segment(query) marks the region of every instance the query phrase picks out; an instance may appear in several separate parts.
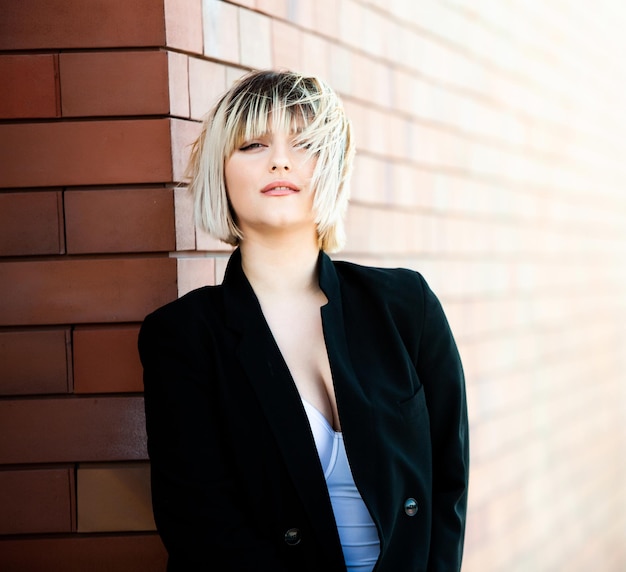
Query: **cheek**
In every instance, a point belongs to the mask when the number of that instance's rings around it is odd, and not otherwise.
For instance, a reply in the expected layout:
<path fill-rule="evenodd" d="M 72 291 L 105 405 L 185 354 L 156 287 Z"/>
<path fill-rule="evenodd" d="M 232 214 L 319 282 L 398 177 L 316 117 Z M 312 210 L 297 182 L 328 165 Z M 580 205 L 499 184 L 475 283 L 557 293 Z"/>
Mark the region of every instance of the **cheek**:
<path fill-rule="evenodd" d="M 235 158 L 226 162 L 224 170 L 224 179 L 229 208 L 231 215 L 236 223 L 240 224 L 242 216 L 245 219 L 251 214 L 252 200 L 251 190 L 254 186 L 254 182 L 252 181 L 248 172 L 248 166 Z"/>
<path fill-rule="evenodd" d="M 224 181 L 227 193 L 227 195 L 231 201 L 238 195 L 244 184 L 242 177 L 242 170 L 237 166 L 236 162 L 231 161 L 227 161 L 224 170 Z"/>
<path fill-rule="evenodd" d="M 243 201 L 242 198 L 242 193 L 238 192 L 239 188 L 235 181 L 230 181 L 226 180 L 226 194 L 231 212 L 235 215 L 240 208 Z"/>

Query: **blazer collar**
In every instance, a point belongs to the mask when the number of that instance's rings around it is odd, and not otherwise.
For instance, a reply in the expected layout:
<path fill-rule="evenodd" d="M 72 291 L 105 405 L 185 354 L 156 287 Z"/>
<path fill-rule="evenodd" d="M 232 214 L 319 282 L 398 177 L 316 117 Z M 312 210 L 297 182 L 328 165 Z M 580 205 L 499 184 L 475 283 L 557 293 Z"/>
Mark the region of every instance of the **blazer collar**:
<path fill-rule="evenodd" d="M 257 311 L 260 312 L 260 306 L 257 298 L 242 268 L 240 248 L 236 248 L 233 252 L 228 262 L 222 285 L 224 290 L 224 298 L 226 310 L 226 316 L 229 326 L 237 331 L 242 331 L 248 328 L 251 322 L 258 318 Z M 318 259 L 319 283 L 320 287 L 328 299 L 328 304 L 333 311 L 341 311 L 341 295 L 338 276 L 332 261 L 326 253 L 320 251 Z"/>
<path fill-rule="evenodd" d="M 240 249 L 236 249 L 230 257 L 222 286 L 226 321 L 228 326 L 240 334 L 239 343 L 236 349 L 237 358 L 253 388 L 283 456 L 293 482 L 315 530 L 329 554 L 330 561 L 341 561 L 343 557 L 335 527 L 328 524 L 333 522 L 333 514 L 322 470 L 310 427 L 297 389 L 263 314 L 258 300 L 242 269 Z M 326 254 L 320 253 L 320 283 L 329 300 L 339 295 L 339 287 L 332 263 Z"/>
<path fill-rule="evenodd" d="M 227 325 L 241 334 L 239 352 L 240 360 L 264 406 L 269 421 L 274 424 L 282 419 L 281 432 L 288 423 L 297 423 L 302 430 L 298 436 L 289 434 L 295 439 L 301 437 L 303 432 L 311 437 L 309 428 L 298 392 L 264 317 L 258 300 L 242 269 L 240 251 L 236 248 L 229 261 L 223 284 Z M 329 302 L 320 309 L 325 342 L 330 364 L 342 429 L 349 457 L 366 459 L 370 457 L 368 448 L 373 439 L 375 423 L 368 384 L 372 382 L 368 373 L 357 363 L 352 363 L 349 340 L 351 328 L 358 327 L 359 321 L 363 319 L 362 312 L 349 306 L 350 299 L 344 299 L 340 278 L 334 263 L 322 250 L 318 260 L 319 283 Z M 276 434 L 279 444 L 284 445 L 284 452 L 287 458 L 292 455 L 293 440 L 283 441 L 285 434 Z M 359 471 L 358 462 L 354 464 L 350 458 L 352 469 Z"/>

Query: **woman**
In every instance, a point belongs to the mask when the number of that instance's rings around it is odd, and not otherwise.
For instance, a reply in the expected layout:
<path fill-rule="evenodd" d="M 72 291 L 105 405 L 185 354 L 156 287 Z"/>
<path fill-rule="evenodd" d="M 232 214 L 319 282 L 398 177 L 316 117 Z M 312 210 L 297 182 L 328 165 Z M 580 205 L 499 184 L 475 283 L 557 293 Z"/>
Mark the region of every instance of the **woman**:
<path fill-rule="evenodd" d="M 439 302 L 418 273 L 402 269 L 377 269 L 331 260 L 326 253 L 342 245 L 342 220 L 353 153 L 349 124 L 336 94 L 318 79 L 289 72 L 262 72 L 248 74 L 223 96 L 205 122 L 191 157 L 190 180 L 199 226 L 235 247 L 222 285 L 198 289 L 147 316 L 138 340 L 144 371 L 146 413 L 155 521 L 169 554 L 168 570 L 357 572 L 452 571 L 460 569 L 466 508 L 468 465 L 467 419 L 463 375 L 457 349 Z"/>

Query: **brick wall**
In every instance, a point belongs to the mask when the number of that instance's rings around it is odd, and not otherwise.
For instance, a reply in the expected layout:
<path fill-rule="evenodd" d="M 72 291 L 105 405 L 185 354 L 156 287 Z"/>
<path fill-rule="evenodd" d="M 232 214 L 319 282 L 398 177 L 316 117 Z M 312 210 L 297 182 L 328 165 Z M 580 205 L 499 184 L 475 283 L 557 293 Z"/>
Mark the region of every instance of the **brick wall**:
<path fill-rule="evenodd" d="M 177 296 L 176 262 L 168 254 L 176 249 L 174 182 L 177 168 L 172 148 L 184 132 L 184 120 L 177 117 L 168 84 L 174 51 L 203 45 L 199 20 L 168 1 L 167 5 L 178 13 L 166 20 L 163 2 L 114 0 L 66 1 L 26 0 L 2 3 L 0 22 L 0 74 L 3 86 L 0 102 L 0 369 L 0 569 L 4 571 L 165 570 L 165 552 L 155 531 L 150 508 L 140 366 L 136 350 L 137 327 L 147 312 Z"/>
<path fill-rule="evenodd" d="M 341 257 L 364 263 L 419 268 L 441 297 L 457 337 L 467 371 L 472 443 L 472 469 L 465 572 L 616 571 L 626 569 L 626 377 L 626 185 L 623 102 L 626 90 L 620 2 L 600 0 L 592 6 L 564 1 L 463 0 L 135 0 L 22 0 L 4 7 L 0 27 L 0 76 L 5 87 L 0 98 L 0 393 L 0 568 L 10 570 L 161 570 L 164 560 L 148 508 L 140 374 L 134 347 L 138 324 L 148 310 L 198 285 L 220 282 L 229 249 L 193 228 L 189 197 L 177 185 L 200 118 L 228 85 L 248 68 L 285 67 L 321 74 L 339 91 L 354 122 L 358 151 L 348 222 L 348 244 Z"/>

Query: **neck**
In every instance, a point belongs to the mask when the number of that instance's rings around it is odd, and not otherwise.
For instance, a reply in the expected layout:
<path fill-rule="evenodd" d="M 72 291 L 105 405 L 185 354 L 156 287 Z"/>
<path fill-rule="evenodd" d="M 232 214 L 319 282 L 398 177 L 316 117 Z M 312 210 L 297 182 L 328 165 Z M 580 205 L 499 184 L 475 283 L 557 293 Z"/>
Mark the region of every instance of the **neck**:
<path fill-rule="evenodd" d="M 249 241 L 243 240 L 240 245 L 242 261 L 242 267 L 245 274 L 257 295 L 269 295 L 274 294 L 285 295 L 319 291 L 317 264 L 319 252 L 316 236 L 315 240 L 299 241 L 290 242 L 286 241 L 275 242 L 267 241 Z"/>

